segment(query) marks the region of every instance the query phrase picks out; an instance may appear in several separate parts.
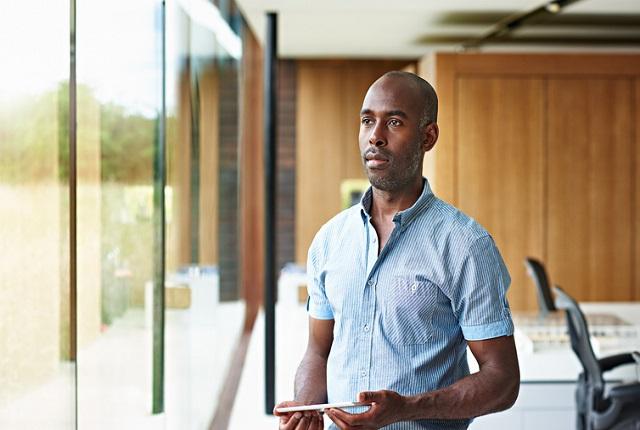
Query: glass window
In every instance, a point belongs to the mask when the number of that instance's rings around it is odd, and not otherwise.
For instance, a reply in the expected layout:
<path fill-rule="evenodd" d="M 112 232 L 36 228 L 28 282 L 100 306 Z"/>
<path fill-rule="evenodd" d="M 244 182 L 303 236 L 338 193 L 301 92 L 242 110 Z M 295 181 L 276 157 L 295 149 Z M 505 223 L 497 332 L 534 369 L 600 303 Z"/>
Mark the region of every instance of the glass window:
<path fill-rule="evenodd" d="M 46 1 L 4 2 L 0 16 L 0 57 L 3 65 L 0 71 L 0 241 L 4 249 L 0 261 L 0 428 L 38 428 L 67 429 L 73 427 L 75 417 L 74 394 L 74 366 L 70 356 L 70 321 L 68 272 L 69 260 L 68 220 L 69 216 L 69 192 L 65 159 L 69 138 L 68 96 L 70 3 L 64 0 Z"/>
<path fill-rule="evenodd" d="M 169 428 L 209 428 L 244 321 L 244 301 L 239 297 L 238 236 L 238 164 L 241 43 L 227 2 L 223 14 L 209 1 L 116 0 L 50 1 L 39 0 L 6 5 L 0 17 L 0 54 L 5 61 L 0 76 L 0 238 L 8 250 L 0 260 L 0 428 L 136 428 L 159 425 Z M 76 52 L 76 82 L 71 81 L 71 51 Z M 74 30 L 69 23 L 73 4 L 75 9 Z M 166 187 L 158 174 L 166 169 Z M 74 160 L 69 143 L 77 142 Z M 74 47 L 70 45 L 70 34 L 76 34 Z M 159 236 L 166 229 L 164 248 Z M 72 290 L 72 275 L 76 276 L 76 290 Z M 75 230 L 75 248 L 69 244 Z"/>
<path fill-rule="evenodd" d="M 244 320 L 244 301 L 240 300 L 238 276 L 238 203 L 239 81 L 240 39 L 229 27 L 213 4 L 206 1 L 167 1 L 167 8 L 167 235 L 166 254 L 167 262 L 166 341 L 166 397 L 168 427 L 205 429 L 211 422 L 232 358 L 232 353 L 241 332 Z"/>
<path fill-rule="evenodd" d="M 158 0 L 112 1 L 82 0 L 77 6 L 77 203 L 77 260 L 78 424 L 79 428 L 123 428 L 148 419 L 152 395 L 151 301 L 145 291 L 152 288 L 154 257 L 153 156 L 159 138 L 158 129 L 161 114 L 162 44 L 162 3 Z"/>

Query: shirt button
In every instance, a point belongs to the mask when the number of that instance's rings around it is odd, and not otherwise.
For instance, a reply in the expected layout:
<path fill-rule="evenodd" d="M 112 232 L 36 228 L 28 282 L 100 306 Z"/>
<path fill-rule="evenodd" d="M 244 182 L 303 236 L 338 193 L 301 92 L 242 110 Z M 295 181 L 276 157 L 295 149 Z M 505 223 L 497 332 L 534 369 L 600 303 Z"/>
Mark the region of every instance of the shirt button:
<path fill-rule="evenodd" d="M 360 373 L 362 377 L 365 377 L 367 374 L 368 373 L 364 370 L 362 370 L 361 373 Z"/>
<path fill-rule="evenodd" d="M 367 283 L 367 285 L 372 286 L 373 286 L 374 282 L 371 278 Z"/>
<path fill-rule="evenodd" d="M 368 324 L 365 324 L 364 327 L 364 331 L 367 332 L 369 331 L 369 327 Z"/>
<path fill-rule="evenodd" d="M 374 237 L 372 240 L 373 243 L 376 243 L 377 242 L 377 238 Z"/>

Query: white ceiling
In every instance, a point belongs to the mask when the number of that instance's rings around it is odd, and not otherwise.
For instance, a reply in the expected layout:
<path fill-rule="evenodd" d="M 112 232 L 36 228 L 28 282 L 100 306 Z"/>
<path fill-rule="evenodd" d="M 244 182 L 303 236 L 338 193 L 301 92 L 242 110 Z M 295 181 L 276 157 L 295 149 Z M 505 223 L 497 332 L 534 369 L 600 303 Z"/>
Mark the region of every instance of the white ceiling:
<path fill-rule="evenodd" d="M 479 37 L 490 30 L 500 17 L 531 10 L 545 3 L 539 0 L 494 0 L 490 1 L 468 0 L 314 0 L 235 0 L 261 43 L 265 33 L 265 12 L 272 11 L 278 12 L 279 52 L 280 57 L 369 57 L 417 58 L 432 50 L 460 50 L 462 41 Z M 580 21 L 601 20 L 600 24 L 561 25 L 552 22 L 553 16 L 544 23 L 527 26 L 514 32 L 514 37 L 535 37 L 541 34 L 553 37 L 590 37 L 625 36 L 636 40 L 636 43 L 616 44 L 595 44 L 591 41 L 542 45 L 534 40 L 526 44 L 503 43 L 483 45 L 482 50 L 614 50 L 640 50 L 640 0 L 582 0 L 567 7 L 558 15 L 557 19 L 575 18 Z M 452 40 L 433 42 L 436 37 L 445 37 Z M 617 18 L 614 25 L 605 21 Z M 620 19 L 626 22 L 620 25 Z"/>

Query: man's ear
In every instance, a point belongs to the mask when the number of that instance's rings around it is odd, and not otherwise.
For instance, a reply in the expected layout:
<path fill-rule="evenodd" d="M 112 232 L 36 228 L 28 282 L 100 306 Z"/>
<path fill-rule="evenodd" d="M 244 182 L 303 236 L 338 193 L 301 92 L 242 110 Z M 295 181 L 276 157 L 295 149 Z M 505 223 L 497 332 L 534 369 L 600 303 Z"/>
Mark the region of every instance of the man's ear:
<path fill-rule="evenodd" d="M 424 152 L 430 151 L 435 145 L 438 139 L 439 135 L 439 129 L 437 123 L 433 122 L 424 127 L 424 135 L 423 146 Z"/>

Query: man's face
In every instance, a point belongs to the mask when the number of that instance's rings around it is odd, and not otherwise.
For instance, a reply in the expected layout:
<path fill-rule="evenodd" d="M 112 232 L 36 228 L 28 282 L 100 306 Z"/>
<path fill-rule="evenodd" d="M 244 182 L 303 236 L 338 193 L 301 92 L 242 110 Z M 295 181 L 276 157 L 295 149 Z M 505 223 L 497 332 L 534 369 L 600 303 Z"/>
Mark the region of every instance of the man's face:
<path fill-rule="evenodd" d="M 371 86 L 364 99 L 360 117 L 359 146 L 365 170 L 370 182 L 375 188 L 386 191 L 399 190 L 421 177 L 422 158 L 426 149 L 425 143 L 427 136 L 424 129 L 421 130 L 419 125 L 423 109 L 423 105 L 416 93 L 415 88 L 406 79 L 385 77 L 377 81 Z"/>

